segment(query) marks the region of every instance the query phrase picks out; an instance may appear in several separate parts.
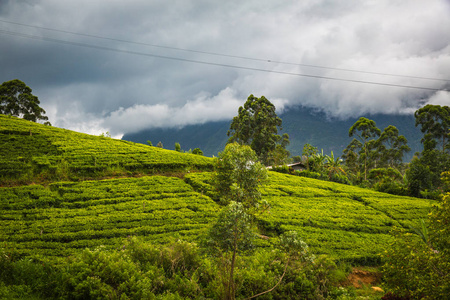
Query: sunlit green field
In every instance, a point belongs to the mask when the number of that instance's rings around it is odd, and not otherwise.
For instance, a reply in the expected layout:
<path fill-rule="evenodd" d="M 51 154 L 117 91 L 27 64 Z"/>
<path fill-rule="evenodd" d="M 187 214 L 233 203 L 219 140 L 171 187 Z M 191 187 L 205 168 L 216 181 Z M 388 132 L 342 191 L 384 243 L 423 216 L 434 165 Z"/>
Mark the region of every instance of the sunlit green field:
<path fill-rule="evenodd" d="M 213 162 L 212 158 L 166 150 L 114 139 L 88 135 L 42 125 L 15 118 L 0 115 L 0 186 L 0 240 L 2 248 L 18 256 L 37 255 L 59 257 L 72 255 L 83 249 L 103 245 L 107 248 L 120 248 L 128 236 L 139 236 L 148 241 L 163 243 L 176 239 L 199 242 L 203 234 L 214 221 L 221 208 L 211 185 Z M 418 226 L 420 219 L 425 219 L 433 203 L 429 200 L 395 196 L 351 186 L 271 172 L 268 183 L 262 190 L 263 197 L 270 205 L 270 210 L 257 217 L 260 234 L 266 237 L 257 244 L 261 247 L 270 247 L 275 244 L 279 235 L 285 231 L 296 230 L 315 254 L 326 254 L 335 259 L 342 259 L 362 264 L 373 264 L 378 262 L 378 255 L 391 239 L 389 232 L 396 226 L 410 230 L 410 226 Z M 105 177 L 112 179 L 99 180 Z"/>
<path fill-rule="evenodd" d="M 103 176 L 128 175 L 139 173 L 151 174 L 161 172 L 199 170 L 213 170 L 213 160 L 207 157 L 177 152 L 125 141 L 104 137 L 94 136 L 43 125 L 12 117 L 0 115 L 0 184 L 19 182 L 66 179 L 75 180 L 87 178 L 98 178 Z"/>

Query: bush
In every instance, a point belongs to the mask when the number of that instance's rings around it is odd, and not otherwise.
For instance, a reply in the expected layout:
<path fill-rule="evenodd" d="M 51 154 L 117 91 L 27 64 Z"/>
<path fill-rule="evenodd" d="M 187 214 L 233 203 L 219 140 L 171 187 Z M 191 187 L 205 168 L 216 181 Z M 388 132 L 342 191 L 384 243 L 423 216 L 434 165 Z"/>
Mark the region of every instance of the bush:
<path fill-rule="evenodd" d="M 302 171 L 295 171 L 295 173 L 294 174 L 301 177 L 306 177 L 316 179 L 324 180 L 328 180 L 328 177 L 323 174 L 316 172 L 304 170 Z"/>
<path fill-rule="evenodd" d="M 388 286 L 393 294 L 398 297 L 418 299 L 420 298 L 429 299 L 445 299 L 450 293 L 450 255 L 449 251 L 450 237 L 450 194 L 443 198 L 441 205 L 434 208 L 430 215 L 430 230 L 422 229 L 421 233 L 421 237 L 412 234 L 403 230 L 396 230 L 394 241 L 382 256 L 385 263 L 383 266 L 383 274 Z"/>

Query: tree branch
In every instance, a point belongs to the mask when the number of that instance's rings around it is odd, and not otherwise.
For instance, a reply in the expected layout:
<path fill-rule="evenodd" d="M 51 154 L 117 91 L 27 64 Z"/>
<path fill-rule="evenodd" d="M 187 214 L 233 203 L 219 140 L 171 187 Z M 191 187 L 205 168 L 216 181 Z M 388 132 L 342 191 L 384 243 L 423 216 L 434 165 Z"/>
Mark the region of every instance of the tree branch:
<path fill-rule="evenodd" d="M 285 266 L 284 271 L 278 282 L 277 282 L 275 286 L 268 290 L 258 294 L 245 299 L 246 300 L 255 298 L 264 294 L 268 293 L 272 291 L 280 284 L 286 273 L 288 265 L 290 260 L 290 256 L 289 256 Z"/>

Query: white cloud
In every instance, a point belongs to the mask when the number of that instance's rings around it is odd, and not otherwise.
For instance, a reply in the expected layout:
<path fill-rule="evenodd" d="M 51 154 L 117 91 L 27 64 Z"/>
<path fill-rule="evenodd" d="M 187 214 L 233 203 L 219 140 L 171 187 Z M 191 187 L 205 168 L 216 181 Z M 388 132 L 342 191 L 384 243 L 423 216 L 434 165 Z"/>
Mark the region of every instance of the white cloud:
<path fill-rule="evenodd" d="M 111 113 L 104 121 L 102 125 L 111 129 L 112 133 L 116 135 L 140 130 L 144 128 L 167 127 L 181 127 L 186 125 L 204 123 L 210 121 L 216 121 L 233 118 L 237 113 L 237 107 L 242 104 L 242 100 L 235 97 L 234 93 L 230 88 L 226 88 L 217 95 L 212 97 L 202 93 L 195 100 L 187 101 L 182 107 L 171 107 L 165 104 L 145 105 L 141 104 L 126 108 L 121 108 Z"/>
<path fill-rule="evenodd" d="M 429 98 L 426 104 L 438 105 L 445 106 L 450 106 L 450 92 L 448 91 L 441 91 L 434 94 L 434 95 Z"/>
<path fill-rule="evenodd" d="M 335 68 L 423 77 L 450 79 L 450 17 L 450 3 L 445 0 L 428 1 L 410 0 L 407 5 L 400 1 L 322 1 L 318 0 L 296 1 L 242 1 L 234 0 L 218 2 L 181 0 L 170 2 L 135 0 L 125 1 L 87 0 L 76 1 L 41 0 L 0 2 L 0 20 L 9 20 L 37 27 L 29 27 L 0 22 L 2 29 L 77 42 L 114 49 L 265 70 L 402 85 L 420 86 L 448 90 L 450 82 L 343 71 Z M 19 78 L 33 89 L 54 125 L 87 132 L 110 132 L 116 135 L 151 127 L 175 127 L 211 121 L 231 119 L 250 94 L 265 96 L 276 105 L 278 112 L 289 106 L 304 105 L 324 110 L 331 115 L 343 118 L 369 113 L 400 113 L 411 112 L 424 103 L 448 103 L 448 93 L 406 88 L 321 79 L 207 65 L 49 42 L 0 34 L 0 82 Z M 111 40 L 68 34 L 68 31 L 115 38 Z M 149 46 L 166 46 L 201 51 L 196 52 Z M 207 54 L 202 52 L 222 53 L 251 59 Z M 331 67 L 336 69 L 316 68 L 307 65 Z M 59 29 L 51 32 L 38 27 Z M 118 40 L 134 41 L 141 44 L 126 43 Z"/>

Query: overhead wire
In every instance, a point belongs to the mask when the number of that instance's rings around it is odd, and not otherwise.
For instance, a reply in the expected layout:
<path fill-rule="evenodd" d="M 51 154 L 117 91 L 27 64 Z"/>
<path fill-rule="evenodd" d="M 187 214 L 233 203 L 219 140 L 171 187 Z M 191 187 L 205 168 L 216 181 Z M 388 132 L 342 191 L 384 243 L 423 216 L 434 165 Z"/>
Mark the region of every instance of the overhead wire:
<path fill-rule="evenodd" d="M 358 83 L 393 87 L 417 89 L 433 91 L 450 91 L 449 89 L 435 88 L 419 86 L 396 84 L 380 82 L 349 79 L 327 76 L 307 74 L 273 70 L 235 65 L 198 60 L 169 56 L 120 49 L 78 42 L 64 40 L 42 36 L 33 35 L 24 33 L 5 30 L 0 30 L 0 34 L 5 34 L 20 37 L 58 43 L 63 44 L 83 47 L 101 50 L 110 51 L 129 54 L 143 56 L 172 60 L 208 65 L 246 70 L 287 75 L 313 78 Z M 188 51 L 204 53 L 202 51 L 190 50 Z M 115 39 L 104 38 L 110 40 L 123 41 Z M 172 47 L 159 46 L 165 48 L 170 48 Z M 439 80 L 447 81 L 448 80 L 440 79 Z M 179 50 L 181 48 L 174 48 Z M 402 75 L 397 75 L 403 77 Z"/>
<path fill-rule="evenodd" d="M 194 53 L 203 54 L 233 58 L 271 63 L 290 65 L 324 69 L 358 73 L 388 76 L 409 78 L 418 79 L 439 81 L 450 82 L 450 79 L 437 78 L 420 76 L 416 76 L 379 72 L 367 71 L 345 68 L 340 68 L 334 67 L 300 63 L 280 61 L 269 59 L 256 58 L 252 57 L 213 52 L 197 50 L 167 46 L 133 41 L 90 34 L 76 32 L 52 28 L 39 26 L 4 20 L 0 19 L 0 22 L 10 24 L 56 32 L 80 36 L 106 40 L 138 45 L 181 51 Z"/>

